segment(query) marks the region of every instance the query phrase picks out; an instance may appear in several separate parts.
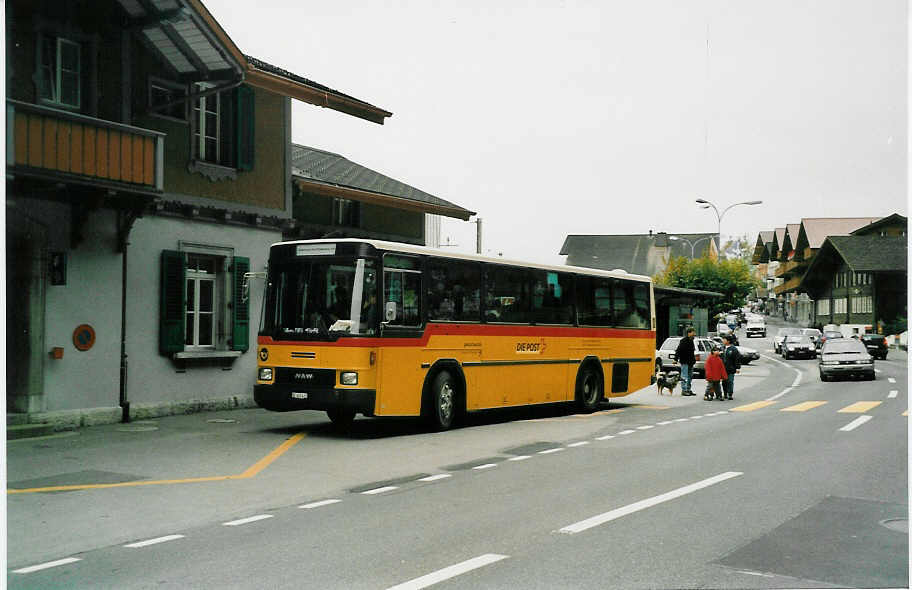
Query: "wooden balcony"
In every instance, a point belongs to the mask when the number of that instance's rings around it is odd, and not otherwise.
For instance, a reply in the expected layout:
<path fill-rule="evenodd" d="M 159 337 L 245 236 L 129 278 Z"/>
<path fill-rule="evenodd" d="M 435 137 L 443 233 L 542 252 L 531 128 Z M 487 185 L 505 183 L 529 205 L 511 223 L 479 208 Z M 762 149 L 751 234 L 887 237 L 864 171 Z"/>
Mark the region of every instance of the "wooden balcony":
<path fill-rule="evenodd" d="M 802 264 L 800 261 L 793 261 L 781 262 L 776 270 L 776 277 L 783 277 L 787 276 L 793 272 L 796 268 Z"/>
<path fill-rule="evenodd" d="M 798 287 L 801 282 L 802 276 L 798 276 L 793 278 L 774 288 L 774 291 L 777 295 L 785 293 L 794 291 Z"/>
<path fill-rule="evenodd" d="M 160 193 L 163 189 L 164 133 L 130 126 L 46 107 L 7 99 L 7 173 L 54 178 L 62 182 L 68 181 L 104 185 L 114 188 Z"/>

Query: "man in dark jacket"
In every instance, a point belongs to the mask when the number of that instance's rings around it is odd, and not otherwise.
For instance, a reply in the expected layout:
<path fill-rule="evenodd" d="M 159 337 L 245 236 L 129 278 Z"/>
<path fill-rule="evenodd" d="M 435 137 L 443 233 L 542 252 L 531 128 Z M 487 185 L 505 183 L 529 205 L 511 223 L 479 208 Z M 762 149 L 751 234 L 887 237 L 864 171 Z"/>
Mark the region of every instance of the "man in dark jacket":
<path fill-rule="evenodd" d="M 729 400 L 733 399 L 733 386 L 735 373 L 739 372 L 741 365 L 741 357 L 739 352 L 732 339 L 729 335 L 723 335 L 724 348 L 722 352 L 722 360 L 728 377 L 722 381 L 725 397 Z"/>
<path fill-rule="evenodd" d="M 696 331 L 692 328 L 687 328 L 685 337 L 680 340 L 675 352 L 677 360 L 681 367 L 682 396 L 691 396 L 695 395 L 692 391 L 692 385 L 693 367 L 695 363 L 695 345 L 694 340 Z"/>

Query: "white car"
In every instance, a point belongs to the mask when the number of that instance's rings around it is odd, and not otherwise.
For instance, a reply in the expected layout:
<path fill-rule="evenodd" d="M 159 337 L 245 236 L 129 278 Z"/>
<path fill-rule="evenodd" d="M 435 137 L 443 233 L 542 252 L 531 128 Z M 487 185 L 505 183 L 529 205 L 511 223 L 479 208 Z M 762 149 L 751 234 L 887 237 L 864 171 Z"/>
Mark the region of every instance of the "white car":
<path fill-rule="evenodd" d="M 717 324 L 717 333 L 721 335 L 722 334 L 727 334 L 732 332 L 732 329 L 727 323 L 721 322 Z"/>
<path fill-rule="evenodd" d="M 746 337 L 751 338 L 749 337 L 755 336 L 766 337 L 767 331 L 765 322 L 761 319 L 749 319 L 746 328 Z"/>

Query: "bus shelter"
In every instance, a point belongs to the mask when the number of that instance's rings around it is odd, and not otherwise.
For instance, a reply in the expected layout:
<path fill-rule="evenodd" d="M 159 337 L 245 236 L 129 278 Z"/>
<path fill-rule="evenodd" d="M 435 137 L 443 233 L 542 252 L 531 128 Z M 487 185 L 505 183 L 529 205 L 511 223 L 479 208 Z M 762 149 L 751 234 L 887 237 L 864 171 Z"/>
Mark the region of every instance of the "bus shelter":
<path fill-rule="evenodd" d="M 682 336 L 686 328 L 692 326 L 698 336 L 706 336 L 709 330 L 709 308 L 712 300 L 724 297 L 722 293 L 700 290 L 675 287 L 659 286 L 654 286 L 656 321 L 656 347 L 660 346 L 665 339 L 671 336 Z"/>

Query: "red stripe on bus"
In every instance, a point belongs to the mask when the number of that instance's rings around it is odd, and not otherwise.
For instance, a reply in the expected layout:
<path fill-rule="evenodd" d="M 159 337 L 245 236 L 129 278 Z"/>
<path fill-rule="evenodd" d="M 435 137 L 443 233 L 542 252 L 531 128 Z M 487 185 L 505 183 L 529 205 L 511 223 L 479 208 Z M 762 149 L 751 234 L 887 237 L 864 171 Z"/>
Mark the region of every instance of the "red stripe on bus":
<path fill-rule="evenodd" d="M 600 338 L 620 338 L 655 339 L 655 330 L 629 330 L 614 328 L 585 328 L 550 326 L 546 327 L 530 326 L 478 325 L 443 324 L 428 324 L 421 338 L 388 338 L 344 337 L 335 342 L 300 340 L 275 340 L 269 336 L 258 336 L 258 344 L 277 346 L 334 346 L 339 347 L 426 346 L 431 336 L 474 336 L 559 337 Z"/>

